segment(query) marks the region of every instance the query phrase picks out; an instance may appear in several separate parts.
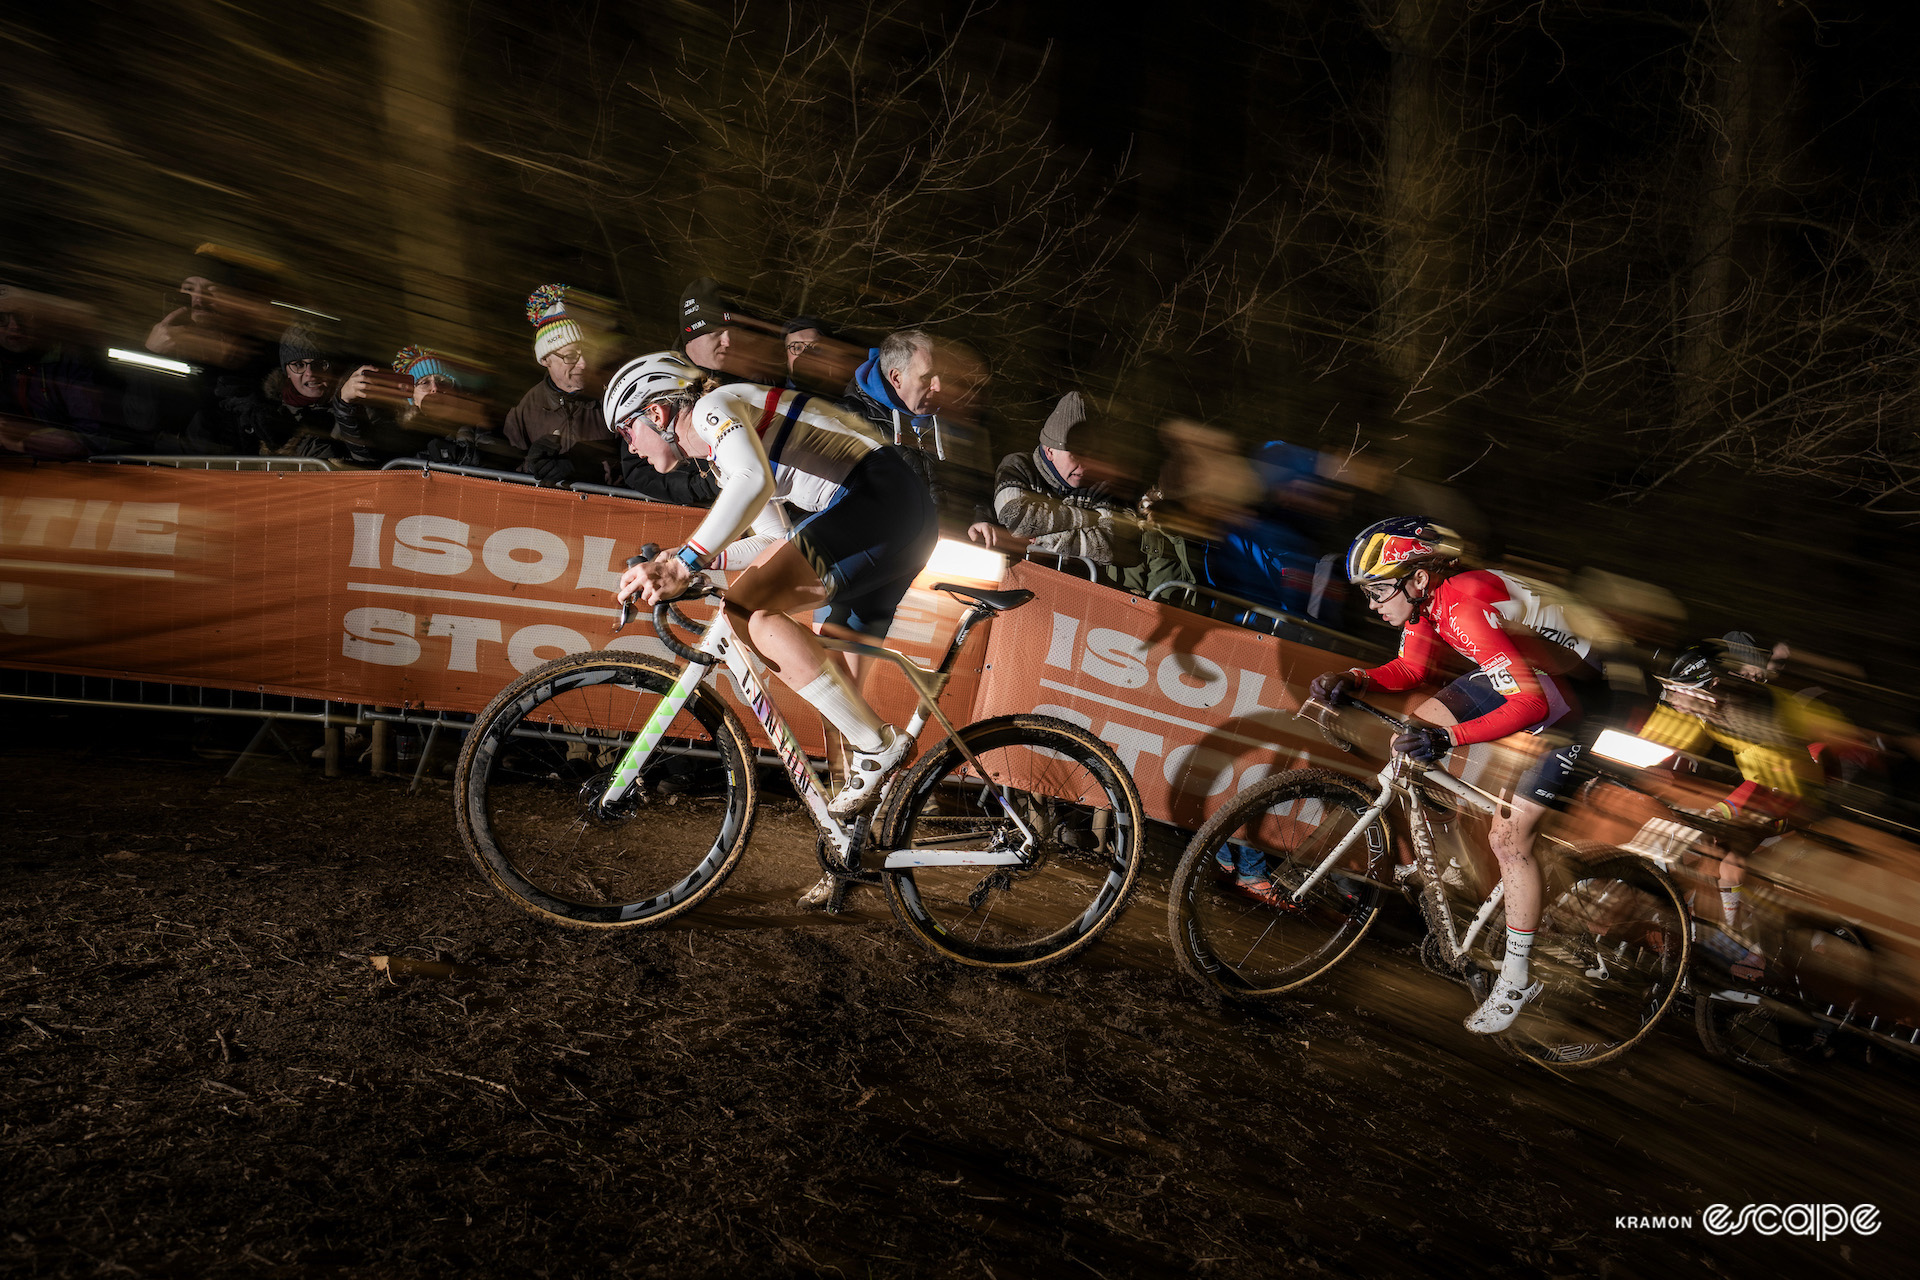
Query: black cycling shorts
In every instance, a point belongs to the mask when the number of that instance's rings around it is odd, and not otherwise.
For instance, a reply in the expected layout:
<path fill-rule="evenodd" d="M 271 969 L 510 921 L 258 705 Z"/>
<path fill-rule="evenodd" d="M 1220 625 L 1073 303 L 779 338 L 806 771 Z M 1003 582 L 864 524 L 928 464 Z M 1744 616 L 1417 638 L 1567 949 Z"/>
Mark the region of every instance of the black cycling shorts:
<path fill-rule="evenodd" d="M 937 511 L 929 488 L 895 447 L 889 446 L 872 451 L 851 470 L 833 502 L 798 525 L 792 540 L 828 590 L 828 606 L 816 612 L 816 621 L 832 622 L 874 637 L 884 636 L 905 593 L 930 557 L 938 537 Z"/>
<path fill-rule="evenodd" d="M 1564 687 L 1543 679 L 1541 683 L 1549 702 L 1548 717 L 1529 731 L 1572 735 L 1572 739 L 1538 758 L 1516 786 L 1515 795 L 1551 808 L 1562 809 L 1566 799 L 1593 774 L 1581 761 L 1601 725 L 1608 692 L 1603 681 L 1568 681 Z M 1460 723 L 1483 716 L 1503 706 L 1507 698 L 1493 688 L 1488 677 L 1477 671 L 1455 680 L 1435 695 Z M 1561 695 L 1563 687 L 1574 694 L 1571 704 Z"/>

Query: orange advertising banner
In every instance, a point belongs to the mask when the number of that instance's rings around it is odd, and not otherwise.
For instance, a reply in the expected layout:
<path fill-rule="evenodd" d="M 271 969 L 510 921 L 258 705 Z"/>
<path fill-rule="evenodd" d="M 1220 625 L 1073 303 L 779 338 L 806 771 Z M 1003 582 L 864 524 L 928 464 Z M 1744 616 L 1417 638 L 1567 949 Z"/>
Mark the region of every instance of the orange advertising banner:
<path fill-rule="evenodd" d="M 1353 660 L 1144 599 L 1023 561 L 1012 566 L 1004 586 L 1036 590 L 1037 601 L 995 621 L 974 718 L 1034 709 L 1079 723 L 1112 745 L 1130 768 L 1150 816 L 1186 829 L 1196 828 L 1231 795 L 1276 771 L 1311 764 L 1354 769 L 1311 725 L 1293 718 L 1308 681 L 1322 672 L 1354 665 Z"/>
<path fill-rule="evenodd" d="M 476 711 L 517 674 L 565 653 L 610 647 L 666 655 L 643 620 L 615 637 L 613 591 L 628 556 L 646 542 L 677 546 L 703 513 L 686 508 L 432 472 L 223 472 L 100 464 L 0 465 L 0 666 L 244 689 L 390 707 Z M 921 584 L 905 600 L 888 642 L 925 663 L 939 660 L 962 608 Z M 975 634 L 942 701 L 956 721 L 966 720 L 989 627 Z M 877 711 L 900 724 L 912 713 L 912 695 L 899 673 L 880 668 L 868 682 Z M 803 746 L 820 750 L 818 715 L 782 688 L 778 701 Z"/>

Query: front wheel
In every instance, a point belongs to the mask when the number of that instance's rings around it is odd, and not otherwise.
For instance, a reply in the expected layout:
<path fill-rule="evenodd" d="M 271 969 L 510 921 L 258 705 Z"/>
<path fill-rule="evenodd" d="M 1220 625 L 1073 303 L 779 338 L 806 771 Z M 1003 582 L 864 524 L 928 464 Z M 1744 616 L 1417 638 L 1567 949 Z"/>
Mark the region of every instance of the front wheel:
<path fill-rule="evenodd" d="M 1675 1001 L 1690 957 L 1690 917 L 1672 881 L 1655 866 L 1632 856 L 1608 856 L 1609 850 L 1589 847 L 1547 867 L 1543 914 L 1531 951 L 1529 977 L 1544 987 L 1503 1038 L 1522 1057 L 1561 1069 L 1591 1066 L 1614 1060 L 1644 1038 Z M 1505 929 L 1497 919 L 1488 928 L 1496 967 L 1503 959 Z"/>
<path fill-rule="evenodd" d="M 1811 995 L 1816 1006 L 1826 998 L 1814 994 L 1837 978 L 1843 984 L 1840 990 L 1826 992 L 1836 1000 L 1857 999 L 1872 970 L 1873 954 L 1865 935 L 1849 924 L 1829 924 L 1781 932 L 1787 955 L 1775 948 L 1771 981 L 1751 982 L 1732 979 L 1720 965 L 1698 965 L 1693 976 L 1696 1028 L 1704 1048 L 1710 1053 L 1750 1069 L 1776 1075 L 1791 1074 L 1827 1043 L 1829 1031 L 1805 1009 Z M 1776 989 L 1790 977 L 1791 992 Z"/>
<path fill-rule="evenodd" d="M 1063 720 L 1041 715 L 1014 715 L 973 723 L 929 751 L 892 788 L 876 826 L 879 847 L 902 855 L 980 852 L 1017 858 L 1002 865 L 919 866 L 884 871 L 886 893 L 896 918 L 935 952 L 968 966 L 1007 970 L 1038 967 L 1059 961 L 1087 947 L 1124 912 L 1134 889 L 1143 855 L 1144 814 L 1137 789 L 1119 757 L 1092 733 Z"/>
<path fill-rule="evenodd" d="M 495 889 L 528 913 L 574 928 L 645 927 L 681 915 L 715 891 L 736 865 L 750 836 L 756 801 L 755 778 L 737 717 L 718 697 L 701 687 L 669 723 L 653 723 L 679 673 L 673 666 L 640 654 L 609 651 L 568 655 L 528 672 L 502 691 L 478 717 L 463 746 L 455 776 L 456 825 L 467 852 Z M 604 802 L 612 774 L 629 746 L 650 725 L 658 741 L 637 781 L 616 804 Z"/>
<path fill-rule="evenodd" d="M 1221 994 L 1238 999 L 1264 998 L 1290 991 L 1325 973 L 1346 956 L 1369 930 L 1377 914 L 1389 846 L 1386 826 L 1375 816 L 1335 863 L 1328 858 L 1365 818 L 1372 799 L 1354 780 L 1329 770 L 1313 769 L 1280 773 L 1243 792 L 1212 816 L 1190 842 L 1170 883 L 1168 928 L 1177 958 L 1187 974 Z M 1251 886 L 1269 885 L 1264 895 Z"/>

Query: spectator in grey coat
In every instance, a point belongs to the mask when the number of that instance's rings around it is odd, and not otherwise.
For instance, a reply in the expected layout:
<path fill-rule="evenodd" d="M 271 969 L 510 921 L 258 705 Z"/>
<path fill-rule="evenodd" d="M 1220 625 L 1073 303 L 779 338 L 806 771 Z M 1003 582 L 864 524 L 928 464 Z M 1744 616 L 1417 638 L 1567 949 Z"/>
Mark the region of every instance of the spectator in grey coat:
<path fill-rule="evenodd" d="M 1070 391 L 1060 400 L 1042 428 L 1038 446 L 1030 453 L 1007 455 L 996 470 L 994 488 L 995 523 L 977 522 L 967 530 L 972 539 L 1018 555 L 1022 550 L 1083 558 L 1104 569 L 1129 569 L 1142 563 L 1140 523 L 1132 509 L 1094 477 L 1092 462 L 1102 451 L 1101 437 L 1111 430 L 1097 418 L 1088 417 L 1080 393 Z"/>

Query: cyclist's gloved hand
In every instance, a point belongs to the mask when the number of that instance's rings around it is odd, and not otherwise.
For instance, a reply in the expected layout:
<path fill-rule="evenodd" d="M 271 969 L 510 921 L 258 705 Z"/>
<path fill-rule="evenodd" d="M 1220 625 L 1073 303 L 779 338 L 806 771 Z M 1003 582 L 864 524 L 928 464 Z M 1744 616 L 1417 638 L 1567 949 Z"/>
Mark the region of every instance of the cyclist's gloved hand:
<path fill-rule="evenodd" d="M 1313 699 L 1332 707 L 1343 706 L 1362 687 L 1360 679 L 1351 670 L 1323 673 L 1310 683 L 1310 692 Z"/>
<path fill-rule="evenodd" d="M 1432 726 L 1410 726 L 1407 730 L 1396 735 L 1392 741 L 1392 748 L 1395 753 L 1403 754 L 1423 765 L 1434 764 L 1451 749 L 1452 743 L 1446 729 Z"/>

